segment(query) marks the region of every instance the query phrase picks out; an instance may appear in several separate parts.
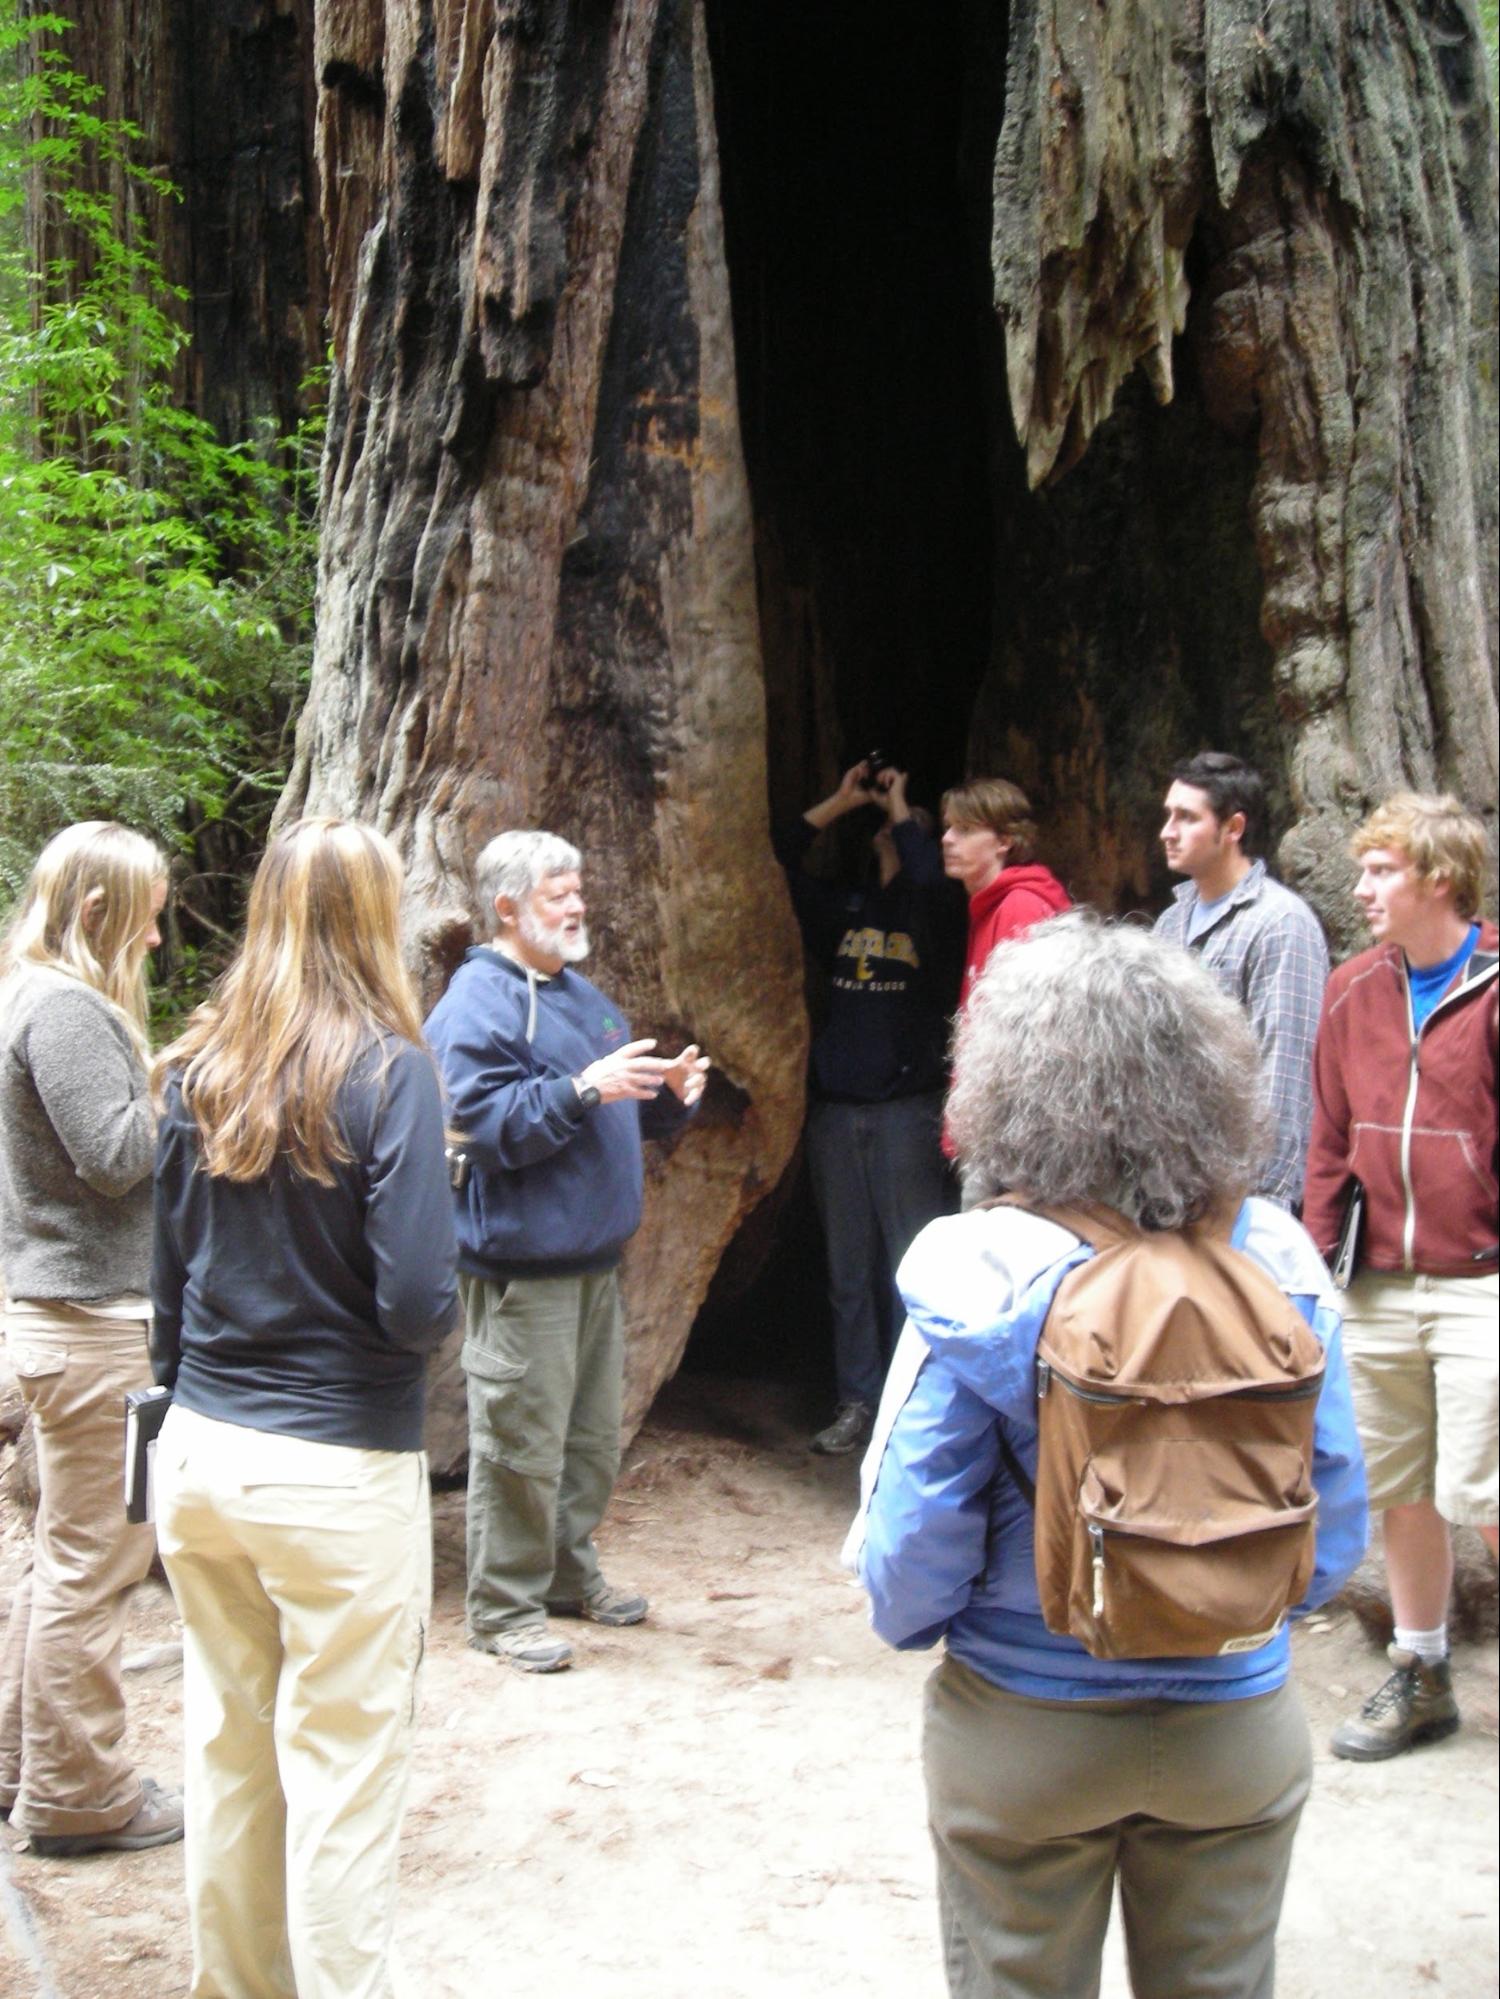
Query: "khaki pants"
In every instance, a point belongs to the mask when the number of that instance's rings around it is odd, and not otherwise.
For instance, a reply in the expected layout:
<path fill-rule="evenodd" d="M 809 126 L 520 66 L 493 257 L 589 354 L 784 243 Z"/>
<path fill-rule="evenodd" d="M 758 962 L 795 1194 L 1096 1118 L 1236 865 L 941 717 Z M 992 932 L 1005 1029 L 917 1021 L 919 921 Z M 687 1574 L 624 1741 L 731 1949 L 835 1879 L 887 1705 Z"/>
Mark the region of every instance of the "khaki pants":
<path fill-rule="evenodd" d="M 1243 1701 L 1204 1703 L 1081 1703 L 1034 1700 L 1003 1692 L 949 1656 L 927 1682 L 924 1754 L 949 1987 L 954 1999 L 1096 1999 L 1114 1882 L 1118 1876 L 1132 1988 L 1137 1999 L 1272 1999 L 1275 1937 L 1295 1830 L 1312 1776 L 1308 1733 L 1293 1686 Z"/>
<path fill-rule="evenodd" d="M 476 1635 L 541 1621 L 547 1602 L 578 1602 L 599 1586 L 600 1571 L 592 1539 L 613 1489 L 619 1466 L 623 1341 L 617 1277 L 611 1273 L 497 1283 L 469 1278 L 459 1280 L 466 1313 L 463 1365 L 467 1376 L 470 1438 L 467 1498 L 468 1625 Z"/>
<path fill-rule="evenodd" d="M 1500 1422 L 1497 1417 L 1497 1311 L 1500 1302 L 1500 1277 L 1451 1278 L 1367 1270 L 1360 1272 L 1344 1297 L 1343 1338 L 1372 1509 L 1433 1500 L 1443 1518 L 1455 1524 L 1493 1528 L 1500 1517 Z"/>
<path fill-rule="evenodd" d="M 432 1593 L 427 1468 L 423 1454 L 357 1450 L 225 1424 L 173 1407 L 156 1453 L 156 1504 L 161 1551 L 183 1620 L 187 1896 L 194 1957 L 193 1999 L 389 1999 L 398 1847 L 415 1717 L 417 1678 Z"/>
<path fill-rule="evenodd" d="M 152 1528 L 126 1522 L 123 1495 L 124 1394 L 151 1383 L 144 1320 L 87 1316 L 62 1308 L 54 1316 L 35 1311 L 8 1323 L 8 1346 L 21 1391 L 32 1414 L 40 1490 L 31 1565 L 15 1589 L 0 1659 L 0 1803 L 11 1808 L 14 1827 L 29 1834 L 74 1834 L 116 1830 L 132 1817 L 143 1799 L 140 1780 L 121 1748 L 126 1717 L 119 1665 L 129 1592 L 147 1573 L 153 1552 Z"/>

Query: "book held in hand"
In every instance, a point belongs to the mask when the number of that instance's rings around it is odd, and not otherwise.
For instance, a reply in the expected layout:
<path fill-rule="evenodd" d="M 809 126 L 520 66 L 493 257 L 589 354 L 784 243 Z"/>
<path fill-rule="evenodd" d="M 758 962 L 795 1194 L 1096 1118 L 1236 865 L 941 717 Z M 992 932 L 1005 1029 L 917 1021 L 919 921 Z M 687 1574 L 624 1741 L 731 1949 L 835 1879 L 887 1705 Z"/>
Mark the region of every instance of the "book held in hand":
<path fill-rule="evenodd" d="M 161 1426 L 172 1400 L 170 1388 L 154 1386 L 127 1392 L 125 1399 L 126 1427 L 124 1465 L 125 1507 L 127 1519 L 136 1525 L 152 1520 L 154 1516 L 152 1488 L 155 1450 Z"/>
<path fill-rule="evenodd" d="M 1357 1271 L 1362 1241 L 1365 1216 L 1365 1191 L 1360 1181 L 1354 1180 L 1351 1184 L 1345 1211 L 1330 1267 L 1333 1284 L 1340 1290 L 1347 1290 Z"/>

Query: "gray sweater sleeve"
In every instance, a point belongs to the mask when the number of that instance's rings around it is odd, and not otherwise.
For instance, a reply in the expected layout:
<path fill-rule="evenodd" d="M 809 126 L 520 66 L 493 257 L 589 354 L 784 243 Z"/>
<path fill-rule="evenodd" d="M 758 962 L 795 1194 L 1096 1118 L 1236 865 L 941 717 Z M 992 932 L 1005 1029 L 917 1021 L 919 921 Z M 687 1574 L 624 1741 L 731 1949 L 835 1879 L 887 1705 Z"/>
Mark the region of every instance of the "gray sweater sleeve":
<path fill-rule="evenodd" d="M 72 991 L 64 987 L 52 993 L 35 1012 L 26 1031 L 26 1063 L 44 1109 L 79 1178 L 96 1193 L 112 1199 L 125 1195 L 150 1173 L 154 1157 L 155 1121 L 143 1067 L 123 1022 L 116 1019 L 104 998 L 82 987 Z"/>

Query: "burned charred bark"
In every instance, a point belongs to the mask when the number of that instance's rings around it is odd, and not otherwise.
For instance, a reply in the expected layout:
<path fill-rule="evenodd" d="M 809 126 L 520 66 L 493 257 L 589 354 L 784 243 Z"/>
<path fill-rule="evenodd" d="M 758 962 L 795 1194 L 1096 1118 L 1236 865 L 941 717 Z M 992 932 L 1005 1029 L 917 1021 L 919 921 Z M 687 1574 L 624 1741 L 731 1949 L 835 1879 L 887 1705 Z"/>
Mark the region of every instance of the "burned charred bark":
<path fill-rule="evenodd" d="M 1463 0 L 1313 0 L 1267 9 L 1248 0 L 1145 0 L 1107 9 L 1016 0 L 995 176 L 993 269 L 1027 492 L 1009 467 L 1008 535 L 1029 588 L 1007 614 L 977 722 L 982 754 L 1009 754 L 1074 811 L 1058 833 L 1081 886 L 1099 893 L 1148 889 L 1148 852 L 1122 850 L 1115 832 L 1137 768 L 1214 733 L 1266 760 L 1281 791 L 1281 863 L 1346 940 L 1355 934 L 1343 847 L 1350 820 L 1395 787 L 1452 788 L 1493 819 L 1496 778 L 1496 294 L 1493 115 L 1477 21 Z M 1214 548 L 1241 494 L 1248 507 L 1260 636 L 1206 624 L 1196 647 L 1179 617 L 1150 615 L 1179 552 L 1178 589 L 1245 601 L 1244 545 Z M 1139 369 L 1158 402 L 1190 405 L 1158 416 L 1125 383 Z M 1057 608 L 1067 582 L 1087 608 L 1082 626 Z M 1115 592 L 1143 615 L 1110 623 L 1106 603 Z M 1228 644 L 1218 660 L 1192 654 L 1213 641 Z M 1121 759 L 1112 723 L 1133 751 Z"/>
<path fill-rule="evenodd" d="M 548 825 L 583 849 L 600 983 L 621 997 L 637 1033 L 701 1042 L 716 1064 L 703 1111 L 668 1156 L 651 1151 L 645 1224 L 626 1257 L 628 1423 L 633 1426 L 678 1358 L 720 1252 L 746 1210 L 776 1181 L 796 1139 L 804 1039 L 795 938 L 766 839 L 764 719 L 746 487 L 739 442 L 709 78 L 699 9 L 685 0 L 374 5 L 336 0 L 318 9 L 319 143 L 337 361 L 325 471 L 321 611 L 314 678 L 284 811 L 357 811 L 389 828 L 408 856 L 412 941 L 433 992 L 471 928 L 470 865 L 483 842 L 505 826 Z M 458 1401 L 439 1386 L 435 1449 L 449 1463 L 463 1448 Z"/>
<path fill-rule="evenodd" d="M 1343 837 L 1368 801 L 1399 784 L 1449 785 L 1488 811 L 1495 782 L 1495 269 L 1492 111 L 1476 23 L 1464 0 L 1135 0 L 1113 7 L 1015 0 L 1006 14 L 969 0 L 914 38 L 907 8 L 812 9 L 778 0 L 330 0 L 317 11 L 318 140 L 336 355 L 317 670 L 285 806 L 365 811 L 393 829 L 412 863 L 414 943 L 434 984 L 470 928 L 466 872 L 480 843 L 506 823 L 552 823 L 585 846 L 601 936 L 600 971 L 644 1028 L 703 1039 L 721 1065 L 707 1117 L 652 1174 L 651 1209 L 629 1266 L 632 1414 L 676 1361 L 692 1310 L 736 1221 L 780 1171 L 795 1134 L 802 1029 L 793 943 L 764 838 L 765 788 L 792 810 L 873 734 L 909 754 L 929 796 L 968 767 L 1009 770 L 1037 793 L 1048 850 L 1076 892 L 1113 909 L 1154 902 L 1165 890 L 1153 832 L 1166 764 L 1206 742 L 1252 754 L 1271 777 L 1281 864 L 1348 941 Z"/>

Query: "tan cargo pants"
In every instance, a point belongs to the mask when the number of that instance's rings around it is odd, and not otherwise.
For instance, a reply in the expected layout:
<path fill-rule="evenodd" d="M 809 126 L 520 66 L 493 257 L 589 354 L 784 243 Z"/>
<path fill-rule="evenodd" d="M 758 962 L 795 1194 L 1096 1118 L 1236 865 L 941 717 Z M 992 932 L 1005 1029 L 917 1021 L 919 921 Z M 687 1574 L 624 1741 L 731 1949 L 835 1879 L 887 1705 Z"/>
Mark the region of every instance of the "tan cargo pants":
<path fill-rule="evenodd" d="M 123 1495 L 124 1397 L 127 1390 L 150 1385 L 145 1320 L 88 1316 L 62 1308 L 7 1317 L 7 1343 L 23 1396 L 32 1414 L 41 1495 L 30 1567 L 15 1589 L 0 1656 L 0 1804 L 10 1808 L 15 1829 L 30 1834 L 70 1834 L 117 1830 L 134 1815 L 142 1799 L 141 1782 L 121 1747 L 126 1717 L 119 1665 L 129 1591 L 146 1575 L 154 1548 L 152 1528 L 126 1522 Z"/>

